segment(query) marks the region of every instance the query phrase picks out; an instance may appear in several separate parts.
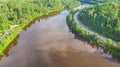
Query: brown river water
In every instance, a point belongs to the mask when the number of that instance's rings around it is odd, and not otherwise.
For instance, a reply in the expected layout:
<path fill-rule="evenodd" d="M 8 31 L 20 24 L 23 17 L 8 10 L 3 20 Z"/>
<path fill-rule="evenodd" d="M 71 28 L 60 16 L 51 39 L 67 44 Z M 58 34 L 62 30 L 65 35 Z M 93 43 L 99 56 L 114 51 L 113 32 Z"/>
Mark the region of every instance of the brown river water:
<path fill-rule="evenodd" d="M 31 25 L 24 30 L 20 31 L 19 35 L 17 39 L 13 44 L 6 55 L 7 56 L 2 57 L 2 59 L 0 61 L 0 67 L 120 67 L 120 65 L 117 61 L 116 63 L 116 59 L 112 60 L 111 57 L 113 57 L 109 54 L 106 54 L 102 52 L 102 49 L 98 49 L 95 47 L 91 46 L 85 41 L 81 39 L 77 39 L 75 35 L 71 32 L 70 31 L 66 23 L 66 17 L 69 13 L 70 12 L 66 10 L 56 14 L 58 15 L 51 16 L 37 20 Z"/>

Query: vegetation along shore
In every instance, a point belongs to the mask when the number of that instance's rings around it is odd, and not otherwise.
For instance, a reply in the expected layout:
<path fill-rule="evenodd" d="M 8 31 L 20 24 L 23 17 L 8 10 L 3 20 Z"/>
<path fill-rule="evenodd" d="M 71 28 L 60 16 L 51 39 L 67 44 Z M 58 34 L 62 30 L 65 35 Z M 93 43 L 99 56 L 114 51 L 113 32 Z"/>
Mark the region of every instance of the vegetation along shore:
<path fill-rule="evenodd" d="M 0 55 L 4 55 L 3 51 L 8 47 L 6 46 L 9 46 L 12 41 L 18 36 L 20 30 L 25 28 L 29 23 L 30 25 L 30 22 L 36 18 L 44 15 L 48 15 L 48 14 L 53 12 L 60 11 L 66 8 L 72 8 L 79 5 L 80 3 L 76 0 L 51 0 L 53 1 L 47 0 L 21 0 L 23 1 L 19 0 L 1 0 L 0 3 Z"/>
<path fill-rule="evenodd" d="M 75 32 L 80 36 L 94 44 L 98 44 L 101 47 L 108 50 L 109 51 L 113 53 L 118 56 L 120 56 L 120 30 L 118 29 L 120 29 L 119 25 L 120 27 L 119 21 L 120 23 L 120 15 L 119 11 L 120 9 L 119 2 L 108 2 L 106 3 L 102 3 L 91 6 L 78 10 L 70 11 L 72 12 L 68 15 L 67 19 L 67 23 L 71 29 Z M 92 33 L 84 29 L 77 23 L 76 22 L 74 18 L 74 13 L 75 15 L 78 11 L 79 13 L 77 17 L 79 18 L 77 18 L 80 22 L 78 23 L 81 23 L 86 26 L 91 30 L 94 31 L 94 34 L 90 34 Z M 104 39 L 102 38 L 101 38 L 103 35 Z M 102 36 L 99 36 L 100 33 Z"/>

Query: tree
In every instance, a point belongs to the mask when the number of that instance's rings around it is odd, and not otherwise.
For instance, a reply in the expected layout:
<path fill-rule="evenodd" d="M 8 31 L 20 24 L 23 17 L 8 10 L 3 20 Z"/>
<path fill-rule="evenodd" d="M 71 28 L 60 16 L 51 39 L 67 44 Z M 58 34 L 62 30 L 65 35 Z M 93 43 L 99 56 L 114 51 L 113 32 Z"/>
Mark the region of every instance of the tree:
<path fill-rule="evenodd" d="M 108 45 L 112 45 L 112 39 L 107 39 L 106 44 Z"/>
<path fill-rule="evenodd" d="M 117 44 L 120 48 L 120 42 L 119 42 Z"/>

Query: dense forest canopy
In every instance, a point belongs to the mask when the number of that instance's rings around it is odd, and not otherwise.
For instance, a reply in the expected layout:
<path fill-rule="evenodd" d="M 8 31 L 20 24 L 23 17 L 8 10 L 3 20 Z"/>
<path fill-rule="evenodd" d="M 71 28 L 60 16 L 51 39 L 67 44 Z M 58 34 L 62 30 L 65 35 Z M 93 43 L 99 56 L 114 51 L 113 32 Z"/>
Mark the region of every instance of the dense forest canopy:
<path fill-rule="evenodd" d="M 95 30 L 100 33 L 114 40 L 119 41 L 120 41 L 120 5 L 119 5 L 120 3 L 116 2 L 107 2 L 109 3 L 104 3 L 95 5 L 91 7 L 86 8 L 81 10 L 80 11 L 79 17 L 80 21 L 87 25 L 94 30 Z"/>
<path fill-rule="evenodd" d="M 28 19 L 28 18 L 33 16 L 33 17 L 39 14 L 39 15 L 41 14 L 45 14 L 52 11 L 57 10 L 61 10 L 62 8 L 69 7 L 73 6 L 75 3 L 76 2 L 77 4 L 77 0 L 0 0 L 0 37 L 8 28 L 9 30 L 10 26 L 15 25 L 19 25 L 21 24 Z"/>
<path fill-rule="evenodd" d="M 76 0 L 0 0 L 0 56 L 2 52 L 2 51 L 16 38 L 19 33 L 19 29 L 20 30 L 24 28 L 34 19 L 43 15 L 48 15 L 50 13 L 60 11 L 66 8 L 72 8 L 79 5 L 80 3 Z"/>

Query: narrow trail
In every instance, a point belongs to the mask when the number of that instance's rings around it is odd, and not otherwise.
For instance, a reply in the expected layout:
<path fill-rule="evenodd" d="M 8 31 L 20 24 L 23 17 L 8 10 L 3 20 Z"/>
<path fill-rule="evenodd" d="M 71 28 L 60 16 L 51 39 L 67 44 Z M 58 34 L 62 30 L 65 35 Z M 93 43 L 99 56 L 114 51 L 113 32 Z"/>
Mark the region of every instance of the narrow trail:
<path fill-rule="evenodd" d="M 79 11 L 78 13 L 77 11 L 74 15 L 74 20 L 77 24 L 81 25 L 79 26 L 81 27 L 85 30 L 89 32 L 91 34 L 95 34 L 96 32 L 90 29 L 79 21 L 78 18 Z M 104 41 L 108 41 L 106 40 L 110 39 L 97 33 L 98 34 L 98 38 L 100 38 L 104 40 Z M 116 41 L 112 41 L 114 45 L 117 45 L 117 42 Z"/>
<path fill-rule="evenodd" d="M 96 51 L 101 51 L 96 49 L 98 48 L 94 48 L 85 41 L 76 38 L 75 34 L 74 34 L 70 32 L 69 27 L 68 27 L 66 22 L 66 18 L 69 13 L 69 11 L 65 10 L 53 16 L 49 15 L 47 17 L 38 19 L 32 25 L 28 27 L 24 30 L 20 31 L 18 38 L 9 49 L 8 53 L 5 54 L 7 55 L 3 57 L 0 61 L 0 67 L 120 67 L 120 64 L 117 63 L 113 61 L 114 62 L 108 61 L 110 60 L 104 59 L 106 58 L 110 56 L 109 55 L 104 53 L 104 54 L 100 54 Z M 79 6 L 85 6 L 83 5 L 85 4 L 81 5 Z M 102 55 L 102 58 L 101 56 Z"/>
<path fill-rule="evenodd" d="M 11 26 L 0 38 L 0 42 L 6 35 L 12 33 L 10 31 L 16 27 L 20 25 L 13 25 L 15 26 Z"/>

